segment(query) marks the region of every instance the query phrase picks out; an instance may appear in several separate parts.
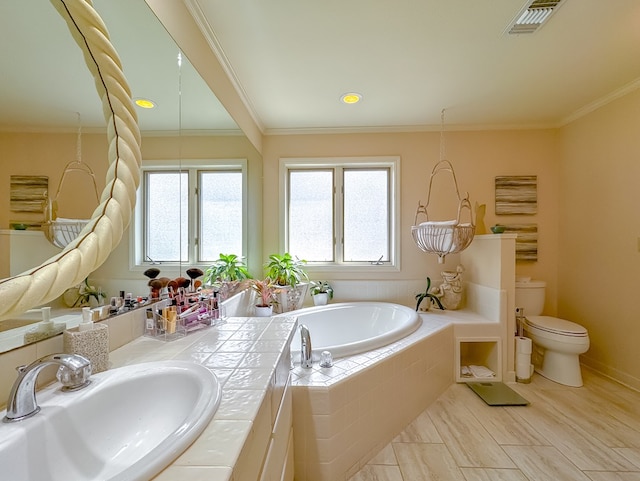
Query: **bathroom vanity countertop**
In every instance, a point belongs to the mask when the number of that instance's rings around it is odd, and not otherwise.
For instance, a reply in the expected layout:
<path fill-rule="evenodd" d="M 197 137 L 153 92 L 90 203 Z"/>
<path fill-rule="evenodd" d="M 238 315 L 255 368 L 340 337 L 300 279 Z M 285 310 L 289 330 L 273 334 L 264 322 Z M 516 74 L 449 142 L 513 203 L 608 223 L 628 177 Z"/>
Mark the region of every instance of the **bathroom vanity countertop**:
<path fill-rule="evenodd" d="M 290 369 L 289 344 L 296 327 L 296 317 L 252 318 L 228 318 L 224 324 L 190 334 L 183 338 L 168 342 L 145 337 L 140 337 L 109 354 L 113 368 L 143 362 L 174 359 L 192 361 L 208 368 L 214 372 L 222 384 L 222 397 L 220 405 L 212 421 L 196 441 L 154 480 L 161 481 L 180 479 L 182 481 L 226 481 L 242 477 L 234 474 L 238 468 L 236 464 L 247 442 L 251 438 L 257 417 L 269 414 L 268 398 L 273 388 L 272 382 L 278 367 L 287 362 L 286 370 Z"/>

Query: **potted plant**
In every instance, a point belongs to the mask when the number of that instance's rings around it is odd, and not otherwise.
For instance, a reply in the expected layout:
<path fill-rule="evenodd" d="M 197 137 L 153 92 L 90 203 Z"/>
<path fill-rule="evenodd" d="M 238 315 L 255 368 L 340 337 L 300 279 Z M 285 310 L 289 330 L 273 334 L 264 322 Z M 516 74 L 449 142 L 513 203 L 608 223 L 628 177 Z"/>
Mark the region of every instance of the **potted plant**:
<path fill-rule="evenodd" d="M 96 307 L 103 304 L 103 299 L 107 296 L 100 287 L 96 287 L 89 285 L 88 276 L 77 288 L 78 297 L 77 298 L 71 307 L 80 307 L 87 306 Z"/>
<path fill-rule="evenodd" d="M 250 287 L 258 295 L 255 306 L 255 314 L 259 317 L 268 317 L 272 315 L 273 305 L 278 303 L 277 294 L 278 290 L 276 286 L 270 278 L 265 278 L 264 280 L 254 279 L 250 279 Z"/>
<path fill-rule="evenodd" d="M 266 273 L 266 277 L 272 279 L 275 285 L 279 286 L 279 303 L 277 307 L 280 312 L 285 312 L 298 309 L 302 306 L 308 285 L 304 281 L 309 279 L 304 267 L 307 261 L 292 257 L 290 253 L 281 254 L 273 254 L 269 256 L 269 260 L 265 265 Z"/>
<path fill-rule="evenodd" d="M 203 281 L 205 285 L 213 286 L 219 288 L 221 299 L 222 301 L 234 294 L 242 281 L 251 278 L 247 267 L 244 263 L 241 258 L 234 254 L 226 254 L 220 253 L 219 258 L 212 263 L 205 271 Z"/>
<path fill-rule="evenodd" d="M 418 311 L 421 303 L 425 299 L 427 299 L 427 307 L 424 309 L 428 311 L 432 303 L 442 310 L 446 310 L 445 309 L 440 300 L 436 295 L 430 292 L 431 286 L 431 279 L 427 276 L 427 286 L 425 291 L 416 295 L 415 297 L 417 300 L 416 311 Z"/>
<path fill-rule="evenodd" d="M 321 305 L 326 305 L 333 297 L 333 289 L 331 285 L 326 281 L 311 281 L 309 287 L 310 293 L 316 306 Z"/>

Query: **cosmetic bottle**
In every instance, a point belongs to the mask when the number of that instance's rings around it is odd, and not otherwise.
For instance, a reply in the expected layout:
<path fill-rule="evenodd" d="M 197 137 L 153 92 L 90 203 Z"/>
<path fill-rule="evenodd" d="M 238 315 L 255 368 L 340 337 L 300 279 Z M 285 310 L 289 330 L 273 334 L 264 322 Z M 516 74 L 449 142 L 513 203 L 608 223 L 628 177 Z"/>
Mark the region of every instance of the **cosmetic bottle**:
<path fill-rule="evenodd" d="M 42 307 L 41 310 L 42 320 L 39 326 L 38 326 L 40 331 L 49 331 L 53 328 L 54 324 L 51 318 L 51 307 Z"/>
<path fill-rule="evenodd" d="M 87 331 L 93 329 L 93 322 L 91 309 L 88 307 L 82 307 L 82 319 L 78 327 L 79 332 Z"/>

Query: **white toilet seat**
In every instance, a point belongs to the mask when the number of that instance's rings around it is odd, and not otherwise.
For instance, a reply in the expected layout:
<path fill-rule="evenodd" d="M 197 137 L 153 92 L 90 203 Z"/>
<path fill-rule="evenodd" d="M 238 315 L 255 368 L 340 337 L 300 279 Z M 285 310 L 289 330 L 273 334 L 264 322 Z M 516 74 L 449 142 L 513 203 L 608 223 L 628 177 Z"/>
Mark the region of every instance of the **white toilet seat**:
<path fill-rule="evenodd" d="M 525 319 L 525 324 L 534 329 L 540 331 L 561 336 L 583 338 L 588 336 L 588 331 L 582 326 L 573 322 L 558 318 L 547 316 L 527 316 Z"/>

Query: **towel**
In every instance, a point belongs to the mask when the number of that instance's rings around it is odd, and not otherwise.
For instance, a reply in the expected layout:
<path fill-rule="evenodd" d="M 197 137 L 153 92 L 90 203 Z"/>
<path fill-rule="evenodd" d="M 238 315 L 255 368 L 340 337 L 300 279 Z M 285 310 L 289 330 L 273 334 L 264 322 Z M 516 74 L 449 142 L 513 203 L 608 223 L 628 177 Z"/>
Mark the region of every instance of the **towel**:
<path fill-rule="evenodd" d="M 471 365 L 470 364 L 469 369 L 475 378 L 491 378 L 495 377 L 495 373 L 486 367 L 485 366 Z"/>

